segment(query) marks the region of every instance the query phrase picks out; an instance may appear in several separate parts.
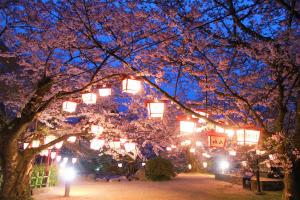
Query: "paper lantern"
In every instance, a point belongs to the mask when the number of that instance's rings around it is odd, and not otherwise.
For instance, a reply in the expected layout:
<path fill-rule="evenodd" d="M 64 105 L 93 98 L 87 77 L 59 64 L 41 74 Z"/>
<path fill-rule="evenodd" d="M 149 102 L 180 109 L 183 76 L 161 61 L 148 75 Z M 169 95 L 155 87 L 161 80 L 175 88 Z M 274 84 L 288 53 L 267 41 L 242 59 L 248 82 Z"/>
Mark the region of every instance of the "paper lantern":
<path fill-rule="evenodd" d="M 136 144 L 131 142 L 127 143 L 125 143 L 124 146 L 126 152 L 134 152 L 136 148 Z"/>
<path fill-rule="evenodd" d="M 173 149 L 170 147 L 166 147 L 167 152 L 168 151 L 171 151 Z"/>
<path fill-rule="evenodd" d="M 141 87 L 141 81 L 139 80 L 127 78 L 122 81 L 122 88 L 123 92 L 134 94 L 138 93 L 141 89 L 142 85 Z"/>
<path fill-rule="evenodd" d="M 54 145 L 56 149 L 60 149 L 63 145 L 63 141 L 62 141 L 60 142 L 59 142 Z"/>
<path fill-rule="evenodd" d="M 29 144 L 30 143 L 23 143 L 23 148 L 24 150 L 28 148 Z"/>
<path fill-rule="evenodd" d="M 191 170 L 192 169 L 192 165 L 190 164 L 188 164 L 188 169 Z"/>
<path fill-rule="evenodd" d="M 96 125 L 92 125 L 91 128 L 91 133 L 92 133 L 96 136 L 98 136 L 102 134 L 104 129 L 102 126 Z"/>
<path fill-rule="evenodd" d="M 86 94 L 82 94 L 82 101 L 86 104 L 95 104 L 96 102 L 96 98 L 97 100 L 96 94 L 92 93 L 84 93 Z"/>
<path fill-rule="evenodd" d="M 38 140 L 33 140 L 32 143 L 31 147 L 32 146 L 34 148 L 35 148 L 39 147 L 40 143 L 40 141 Z"/>
<path fill-rule="evenodd" d="M 235 150 L 231 150 L 228 152 L 230 156 L 236 156 L 236 151 Z"/>
<path fill-rule="evenodd" d="M 44 140 L 44 144 L 47 144 L 51 142 L 56 139 L 56 136 L 52 135 L 47 135 Z M 52 146 L 47 149 L 51 149 L 54 147 Z"/>
<path fill-rule="evenodd" d="M 190 153 L 195 153 L 196 149 L 195 151 L 195 148 L 190 148 L 189 152 L 190 150 Z"/>
<path fill-rule="evenodd" d="M 72 136 L 68 137 L 67 141 L 71 143 L 74 143 L 76 140 L 77 139 L 76 136 Z"/>
<path fill-rule="evenodd" d="M 236 131 L 237 137 L 237 144 L 240 145 L 257 145 L 259 140 L 260 132 L 259 130 L 244 128 L 243 129 L 239 129 Z"/>
<path fill-rule="evenodd" d="M 76 111 L 77 103 L 69 101 L 65 101 L 63 104 L 63 109 L 62 107 L 63 111 L 70 112 L 71 113 Z"/>
<path fill-rule="evenodd" d="M 128 139 L 122 138 L 120 140 L 121 143 L 125 143 L 127 140 Z"/>
<path fill-rule="evenodd" d="M 200 141 L 196 141 L 196 146 L 202 146 L 202 142 Z"/>
<path fill-rule="evenodd" d="M 94 139 L 90 141 L 90 148 L 94 150 L 98 150 L 104 146 L 105 142 L 104 140 L 98 139 Z"/>
<path fill-rule="evenodd" d="M 40 155 L 43 156 L 48 156 L 48 150 L 45 150 L 41 151 Z"/>
<path fill-rule="evenodd" d="M 143 161 L 142 166 L 145 166 L 147 164 L 144 162 Z"/>
<path fill-rule="evenodd" d="M 119 141 L 110 141 L 109 144 L 110 147 L 114 149 L 120 149 L 121 147 L 121 142 Z"/>
<path fill-rule="evenodd" d="M 52 160 L 55 159 L 56 155 L 56 152 L 51 152 L 51 154 L 50 155 Z"/>
<path fill-rule="evenodd" d="M 147 102 L 148 116 L 151 118 L 163 118 L 165 107 L 165 103 L 160 101 L 159 102 L 153 101 L 149 101 Z"/>
<path fill-rule="evenodd" d="M 207 168 L 208 164 L 207 162 L 203 162 L 203 168 Z"/>
<path fill-rule="evenodd" d="M 182 142 L 181 143 L 182 146 L 186 146 L 191 144 L 191 140 L 186 140 Z"/>
<path fill-rule="evenodd" d="M 227 129 L 226 127 L 225 132 L 225 133 L 229 138 L 230 136 L 230 138 L 234 136 L 235 132 L 233 129 Z"/>
<path fill-rule="evenodd" d="M 71 160 L 72 164 L 75 164 L 77 162 L 77 158 L 72 158 L 72 162 Z"/>
<path fill-rule="evenodd" d="M 62 162 L 65 163 L 69 162 L 68 161 L 68 157 L 64 157 Z"/>
<path fill-rule="evenodd" d="M 111 88 L 105 87 L 101 88 L 98 89 L 99 93 L 99 96 L 103 97 L 110 96 L 112 91 Z"/>
<path fill-rule="evenodd" d="M 181 120 L 180 123 L 180 133 L 183 134 L 193 134 L 195 132 L 196 128 L 196 122 L 193 120 Z"/>
<path fill-rule="evenodd" d="M 59 162 L 61 161 L 61 156 L 59 155 L 56 156 L 56 161 Z"/>
<path fill-rule="evenodd" d="M 201 156 L 207 157 L 205 158 L 210 158 L 212 156 L 206 152 L 205 152 L 201 154 L 203 155 Z"/>
<path fill-rule="evenodd" d="M 122 168 L 123 164 L 122 163 L 118 163 L 118 167 L 121 168 Z"/>

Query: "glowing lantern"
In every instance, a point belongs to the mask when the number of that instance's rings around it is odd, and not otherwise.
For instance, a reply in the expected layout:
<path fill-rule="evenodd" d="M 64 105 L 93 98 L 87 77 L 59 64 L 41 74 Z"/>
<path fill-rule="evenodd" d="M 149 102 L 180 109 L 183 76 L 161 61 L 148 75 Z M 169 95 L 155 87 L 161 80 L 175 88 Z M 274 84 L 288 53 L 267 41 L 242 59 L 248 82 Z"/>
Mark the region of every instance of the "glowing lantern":
<path fill-rule="evenodd" d="M 170 147 L 166 147 L 167 152 L 168 151 L 171 151 L 173 149 Z"/>
<path fill-rule="evenodd" d="M 96 98 L 97 100 L 96 94 L 92 93 L 84 93 L 86 94 L 82 94 L 82 101 L 86 104 L 95 104 L 96 102 Z"/>
<path fill-rule="evenodd" d="M 40 155 L 43 156 L 47 156 L 48 154 L 48 150 L 44 150 L 42 151 L 41 151 Z"/>
<path fill-rule="evenodd" d="M 123 164 L 122 163 L 118 163 L 118 167 L 121 168 L 122 168 Z"/>
<path fill-rule="evenodd" d="M 202 142 L 200 141 L 196 141 L 196 146 L 202 146 Z"/>
<path fill-rule="evenodd" d="M 195 132 L 196 128 L 196 124 L 195 120 L 190 120 L 186 119 L 188 120 L 181 120 L 180 123 L 180 133 L 183 134 L 191 134 Z"/>
<path fill-rule="evenodd" d="M 216 132 L 220 133 L 224 133 L 225 131 L 225 129 L 219 126 L 216 126 L 215 129 Z"/>
<path fill-rule="evenodd" d="M 29 143 L 23 143 L 23 149 L 25 150 L 29 145 Z"/>
<path fill-rule="evenodd" d="M 124 146 L 126 152 L 134 152 L 136 148 L 136 144 L 134 143 L 130 143 L 132 142 L 128 143 L 125 143 Z"/>
<path fill-rule="evenodd" d="M 190 153 L 195 153 L 195 148 L 190 148 Z"/>
<path fill-rule="evenodd" d="M 105 87 L 101 88 L 98 89 L 99 93 L 99 96 L 104 97 L 112 95 L 111 94 L 111 88 Z"/>
<path fill-rule="evenodd" d="M 75 164 L 77 162 L 77 158 L 72 158 L 72 164 Z"/>
<path fill-rule="evenodd" d="M 67 141 L 71 143 L 74 143 L 76 140 L 77 139 L 76 136 L 72 136 L 68 137 Z"/>
<path fill-rule="evenodd" d="M 142 166 L 145 166 L 147 164 L 144 162 L 143 161 Z"/>
<path fill-rule="evenodd" d="M 47 135 L 45 138 L 44 143 L 47 144 L 51 142 L 57 138 L 53 135 Z M 51 149 L 54 147 L 52 146 L 47 149 Z"/>
<path fill-rule="evenodd" d="M 139 80 L 131 79 L 127 78 L 122 81 L 122 86 L 123 92 L 134 94 L 138 93 L 141 89 L 141 81 Z"/>
<path fill-rule="evenodd" d="M 63 145 L 63 141 L 56 143 L 55 146 L 56 149 L 60 149 Z"/>
<path fill-rule="evenodd" d="M 98 136 L 102 134 L 104 129 L 102 126 L 96 125 L 92 125 L 91 128 L 91 133 L 92 133 L 96 136 Z"/>
<path fill-rule="evenodd" d="M 229 153 L 230 156 L 236 156 L 236 151 L 234 150 L 230 150 Z"/>
<path fill-rule="evenodd" d="M 190 164 L 188 164 L 188 169 L 191 170 L 192 169 L 192 165 Z"/>
<path fill-rule="evenodd" d="M 122 138 L 120 140 L 121 143 L 125 143 L 127 140 L 128 139 Z"/>
<path fill-rule="evenodd" d="M 263 155 L 267 152 L 265 151 L 264 151 L 256 149 L 256 154 L 259 155 Z"/>
<path fill-rule="evenodd" d="M 160 101 L 156 102 L 157 101 L 151 102 L 153 101 L 148 101 L 147 104 L 148 114 L 150 118 L 163 118 L 165 107 L 165 103 Z"/>
<path fill-rule="evenodd" d="M 40 141 L 38 140 L 33 140 L 32 143 L 31 147 L 32 146 L 34 148 L 35 148 L 39 147 Z"/>
<path fill-rule="evenodd" d="M 61 161 L 61 156 L 59 155 L 57 156 L 56 157 L 56 161 L 59 162 Z"/>
<path fill-rule="evenodd" d="M 121 147 L 121 142 L 119 141 L 111 141 L 110 143 L 109 141 L 109 146 L 114 149 L 120 149 Z"/>
<path fill-rule="evenodd" d="M 236 131 L 237 137 L 237 144 L 240 145 L 257 145 L 259 140 L 260 132 L 259 130 L 249 129 L 239 129 Z"/>
<path fill-rule="evenodd" d="M 206 152 L 201 154 L 203 155 L 203 156 L 207 158 L 210 158 L 212 156 L 210 155 Z"/>
<path fill-rule="evenodd" d="M 182 142 L 181 143 L 182 146 L 190 145 L 191 144 L 191 140 L 186 140 Z"/>
<path fill-rule="evenodd" d="M 69 101 L 65 101 L 63 104 L 63 111 L 70 112 L 71 113 L 76 111 L 77 103 Z"/>
<path fill-rule="evenodd" d="M 90 141 L 90 148 L 94 150 L 98 150 L 104 146 L 105 141 L 100 139 L 94 139 Z"/>
<path fill-rule="evenodd" d="M 226 133 L 228 137 L 233 137 L 235 132 L 233 129 L 225 129 L 225 135 Z"/>
<path fill-rule="evenodd" d="M 51 154 L 50 155 L 52 160 L 55 159 L 56 155 L 56 152 L 51 152 Z"/>
<path fill-rule="evenodd" d="M 208 164 L 207 162 L 203 162 L 203 167 L 206 168 L 207 168 Z"/>
<path fill-rule="evenodd" d="M 68 161 L 68 157 L 64 157 L 62 162 L 65 163 L 69 162 Z"/>

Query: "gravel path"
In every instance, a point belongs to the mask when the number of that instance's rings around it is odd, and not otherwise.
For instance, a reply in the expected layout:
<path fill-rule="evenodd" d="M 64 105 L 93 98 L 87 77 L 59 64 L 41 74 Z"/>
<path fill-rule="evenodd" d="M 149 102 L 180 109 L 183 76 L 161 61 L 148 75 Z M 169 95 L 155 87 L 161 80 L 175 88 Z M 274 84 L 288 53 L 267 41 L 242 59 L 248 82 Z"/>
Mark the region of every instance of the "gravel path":
<path fill-rule="evenodd" d="M 166 182 L 148 182 L 136 181 L 106 182 L 84 181 L 78 181 L 71 186 L 71 197 L 67 198 L 63 197 L 64 192 L 64 188 L 63 186 L 51 188 L 48 192 L 35 195 L 34 198 L 37 200 L 62 200 L 66 199 L 71 200 L 220 200 L 253 200 L 270 199 L 275 200 L 278 195 L 272 196 L 267 195 L 261 196 L 257 196 L 251 192 L 243 190 L 240 186 L 233 185 L 222 181 L 217 181 L 211 176 L 196 174 L 182 174 L 175 178 L 174 180 Z"/>

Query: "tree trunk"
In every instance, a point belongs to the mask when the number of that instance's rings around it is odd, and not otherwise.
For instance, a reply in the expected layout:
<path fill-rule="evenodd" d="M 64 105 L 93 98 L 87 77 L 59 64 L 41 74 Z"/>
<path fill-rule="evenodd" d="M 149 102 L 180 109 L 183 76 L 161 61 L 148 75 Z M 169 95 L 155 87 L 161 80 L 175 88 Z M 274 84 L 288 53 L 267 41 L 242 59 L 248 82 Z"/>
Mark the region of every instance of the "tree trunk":
<path fill-rule="evenodd" d="M 0 200 L 27 200 L 31 198 L 30 183 L 30 175 L 32 167 L 33 156 L 29 155 L 25 155 L 24 152 L 19 152 L 18 145 L 17 141 L 7 141 L 4 145 L 2 142 L 1 163 L 1 167 L 3 175 L 3 182 L 1 186 L 1 191 Z"/>
<path fill-rule="evenodd" d="M 292 177 L 290 172 L 286 172 L 284 175 L 284 185 L 283 198 L 281 199 L 286 200 L 293 200 L 291 199 L 292 195 Z"/>

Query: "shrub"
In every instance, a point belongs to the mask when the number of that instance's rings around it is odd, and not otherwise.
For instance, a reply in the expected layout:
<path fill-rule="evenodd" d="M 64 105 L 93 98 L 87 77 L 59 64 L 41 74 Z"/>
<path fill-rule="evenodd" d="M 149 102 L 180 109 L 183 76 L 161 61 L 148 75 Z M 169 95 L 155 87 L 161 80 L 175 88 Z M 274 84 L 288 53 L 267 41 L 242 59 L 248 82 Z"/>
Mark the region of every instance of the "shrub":
<path fill-rule="evenodd" d="M 145 172 L 146 176 L 149 180 L 156 181 L 170 180 L 171 178 L 175 176 L 174 169 L 172 164 L 169 160 L 159 157 L 152 159 L 147 162 L 145 168 Z"/>

